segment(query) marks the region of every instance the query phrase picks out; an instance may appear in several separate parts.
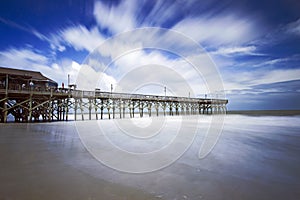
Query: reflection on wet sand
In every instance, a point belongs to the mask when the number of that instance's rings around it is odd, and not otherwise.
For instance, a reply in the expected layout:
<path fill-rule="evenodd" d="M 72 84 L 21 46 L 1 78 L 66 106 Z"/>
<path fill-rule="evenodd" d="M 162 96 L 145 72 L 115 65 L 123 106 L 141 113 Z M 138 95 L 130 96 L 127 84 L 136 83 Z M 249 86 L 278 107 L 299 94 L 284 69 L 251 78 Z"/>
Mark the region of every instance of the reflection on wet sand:
<path fill-rule="evenodd" d="M 25 124 L 0 124 L 0 199 L 299 199 L 300 195 L 299 188 L 300 172 L 298 168 L 300 164 L 299 156 L 300 152 L 300 117 L 254 117 L 238 115 L 227 116 L 221 137 L 214 149 L 206 158 L 199 160 L 197 156 L 204 135 L 202 131 L 208 124 L 205 119 L 199 128 L 196 139 L 191 147 L 180 159 L 170 166 L 155 172 L 143 174 L 131 174 L 118 172 L 103 165 L 92 157 L 79 140 L 74 122 Z M 105 121 L 98 122 L 105 127 Z"/>
<path fill-rule="evenodd" d="M 50 124 L 34 124 L 30 125 L 22 124 L 13 124 L 1 125 L 0 138 L 0 161 L 1 165 L 0 178 L 0 199 L 89 199 L 155 199 L 154 195 L 148 194 L 144 191 L 104 180 L 87 173 L 83 170 L 78 169 L 78 166 L 71 164 L 82 161 L 77 160 L 80 156 L 84 157 L 83 162 L 92 158 L 82 146 L 75 131 L 73 123 L 64 124 L 58 123 Z M 64 159 L 70 159 L 66 162 Z"/>

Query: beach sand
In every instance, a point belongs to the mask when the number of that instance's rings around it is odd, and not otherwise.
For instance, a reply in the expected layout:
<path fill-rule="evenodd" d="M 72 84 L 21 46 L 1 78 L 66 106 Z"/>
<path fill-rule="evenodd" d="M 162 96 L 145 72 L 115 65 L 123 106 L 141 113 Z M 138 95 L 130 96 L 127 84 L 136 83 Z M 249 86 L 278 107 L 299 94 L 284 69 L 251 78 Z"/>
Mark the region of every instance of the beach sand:
<path fill-rule="evenodd" d="M 239 115 L 231 115 L 226 118 L 222 134 L 212 152 L 206 157 L 200 160 L 197 156 L 204 135 L 201 131 L 203 127 L 209 126 L 209 115 L 204 117 L 194 142 L 185 154 L 173 164 L 157 171 L 143 174 L 133 174 L 116 171 L 104 165 L 97 160 L 85 149 L 78 136 L 75 122 L 64 122 L 21 124 L 0 124 L 0 199 L 151 199 L 300 199 L 300 169 L 300 117 L 275 117 L 271 116 L 263 117 L 255 117 Z M 109 120 L 103 120 L 98 122 L 101 126 L 109 128 Z M 89 121 L 79 122 L 88 126 Z M 177 121 L 176 116 L 167 118 Z"/>
<path fill-rule="evenodd" d="M 93 159 L 82 146 L 75 132 L 73 122 L 64 124 L 59 123 L 37 124 L 13 124 L 1 125 L 0 144 L 0 199 L 57 199 L 85 199 L 89 200 L 98 199 L 157 199 L 144 191 L 119 184 L 110 182 L 94 176 L 79 169 L 63 159 L 69 159 L 71 161 L 76 158 L 71 156 L 78 153 L 89 159 Z"/>

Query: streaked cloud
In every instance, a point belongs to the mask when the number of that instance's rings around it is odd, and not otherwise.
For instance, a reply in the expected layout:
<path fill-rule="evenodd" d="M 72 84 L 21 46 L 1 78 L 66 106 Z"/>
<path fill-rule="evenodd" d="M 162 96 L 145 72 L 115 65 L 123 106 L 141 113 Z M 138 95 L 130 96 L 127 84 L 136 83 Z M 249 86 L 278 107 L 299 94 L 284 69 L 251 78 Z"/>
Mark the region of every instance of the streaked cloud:
<path fill-rule="evenodd" d="M 290 23 L 286 26 L 287 32 L 300 36 L 300 17 L 299 19 L 295 21 Z"/>
<path fill-rule="evenodd" d="M 85 27 L 81 25 L 74 27 L 70 27 L 61 31 L 61 35 L 60 36 L 62 40 L 62 42 L 65 42 L 70 46 L 77 50 L 85 50 L 90 52 L 92 51 L 104 41 L 105 39 L 103 36 L 96 27 L 93 27 L 93 28 L 89 30 Z"/>
<path fill-rule="evenodd" d="M 227 73 L 223 74 L 225 79 L 224 81 L 225 89 L 229 92 L 237 90 L 241 91 L 243 90 L 247 91 L 247 93 L 251 92 L 251 88 L 253 88 L 253 86 L 264 84 L 275 84 L 273 83 L 292 81 L 300 80 L 300 69 L 285 69 L 287 70 L 279 69 L 258 69 L 258 68 L 251 71 L 247 71 L 239 72 L 228 71 Z M 260 91 L 260 93 L 265 92 L 267 91 Z M 252 92 L 256 93 L 256 90 Z"/>
<path fill-rule="evenodd" d="M 200 43 L 208 46 L 233 45 L 239 45 L 244 44 L 251 41 L 255 39 L 262 34 L 258 31 L 254 20 L 249 19 L 238 16 L 231 14 L 223 14 L 221 15 L 210 16 L 200 17 L 192 17 L 186 18 L 177 23 L 173 28 L 173 29 L 183 33 Z"/>
<path fill-rule="evenodd" d="M 135 15 L 135 9 L 139 4 L 140 3 L 135 1 L 131 0 L 133 1 L 121 1 L 118 5 L 114 6 L 110 6 L 103 3 L 99 1 L 96 1 L 94 5 L 94 15 L 97 22 L 100 27 L 104 29 L 105 28 L 109 30 L 112 34 L 119 33 L 125 31 L 132 30 L 132 29 L 137 27 L 135 18 L 134 13 Z"/>
<path fill-rule="evenodd" d="M 76 82 L 77 75 L 80 69 L 80 65 L 76 62 L 69 59 L 64 59 L 57 62 L 52 62 L 45 56 L 41 53 L 31 49 L 9 49 L 5 51 L 0 51 L 0 66 L 5 67 L 15 68 L 28 70 L 39 71 L 48 77 L 56 81 L 60 84 L 63 82 L 67 84 L 67 75 L 70 74 L 72 78 L 72 83 Z"/>
<path fill-rule="evenodd" d="M 216 51 L 212 52 L 214 54 L 222 55 L 224 56 L 240 54 L 254 55 L 258 55 L 255 53 L 256 47 L 254 46 L 237 46 L 233 47 L 222 47 L 220 48 Z"/>
<path fill-rule="evenodd" d="M 35 29 L 31 27 L 27 26 L 21 25 L 13 21 L 0 17 L 0 22 L 1 22 L 7 25 L 18 29 L 26 32 L 31 34 L 40 39 L 40 40 L 49 41 L 49 39 L 43 34 L 39 32 Z"/>
<path fill-rule="evenodd" d="M 267 60 L 254 65 L 252 66 L 255 67 L 260 67 L 273 66 L 281 63 L 290 61 L 293 58 L 277 58 L 275 59 L 269 59 Z"/>
<path fill-rule="evenodd" d="M 253 84 L 261 84 L 274 83 L 287 81 L 298 80 L 300 79 L 300 69 L 276 69 L 274 70 L 269 70 L 265 71 L 265 74 L 260 74 L 259 77 L 258 76 L 256 80 L 253 76 L 253 80 L 250 82 Z"/>
<path fill-rule="evenodd" d="M 295 52 L 297 47 L 292 48 L 294 52 L 288 51 L 292 45 L 297 45 L 297 41 L 291 43 L 291 39 L 300 37 L 300 17 L 289 20 L 282 20 L 280 24 L 271 26 L 266 24 L 266 20 L 254 13 L 237 11 L 235 6 L 227 2 L 206 1 L 202 2 L 196 1 L 166 1 L 162 0 L 154 1 L 145 1 L 126 0 L 118 2 L 95 1 L 89 13 L 90 21 L 86 24 L 82 22 L 67 23 L 48 32 L 33 26 L 29 23 L 0 18 L 0 22 L 6 26 L 28 34 L 42 42 L 34 44 L 4 47 L 0 52 L 0 65 L 40 71 L 59 82 L 66 82 L 67 74 L 71 74 L 72 82 L 75 82 L 82 65 L 76 61 L 76 55 L 87 56 L 97 48 L 98 54 L 110 59 L 114 62 L 105 72 L 97 70 L 106 67 L 96 59 L 90 59 L 87 64 L 87 71 L 92 73 L 95 79 L 100 77 L 102 82 L 96 84 L 104 90 L 110 90 L 110 84 L 115 84 L 130 71 L 134 70 L 139 66 L 152 65 L 162 65 L 168 67 L 184 77 L 195 89 L 194 94 L 201 95 L 208 92 L 205 83 L 205 77 L 211 76 L 208 63 L 200 55 L 204 54 L 206 49 L 220 70 L 224 83 L 224 87 L 231 99 L 242 101 L 254 94 L 262 102 L 264 93 L 270 95 L 284 91 L 284 84 L 292 97 L 295 93 L 290 90 L 300 78 L 299 64 L 299 52 Z M 179 38 L 156 31 L 141 32 L 118 41 L 109 42 L 109 37 L 137 28 L 150 27 L 170 28 L 183 34 L 203 47 L 203 52 L 196 52 L 187 45 L 185 37 Z M 177 48 L 175 51 L 192 60 L 203 66 L 202 73 L 204 78 L 199 77 L 186 61 L 175 56 L 171 56 L 164 52 L 152 50 L 144 51 L 143 48 L 152 46 L 170 48 Z M 167 77 L 162 73 L 154 73 L 160 79 L 172 82 L 172 77 Z M 130 80 L 131 85 L 136 84 L 138 80 L 134 79 Z M 120 56 L 120 51 L 129 53 Z M 144 76 L 150 79 L 149 71 Z M 258 101 L 251 100 L 253 105 Z M 105 41 L 105 45 L 100 46 Z M 281 87 L 277 87 L 280 82 Z"/>
<path fill-rule="evenodd" d="M 0 56 L 1 56 L 0 62 L 1 62 L 3 67 L 3 65 L 14 66 L 19 66 L 29 63 L 47 64 L 48 62 L 48 58 L 45 56 L 41 54 L 36 51 L 29 49 L 20 49 L 10 48 L 10 49 L 0 52 Z"/>

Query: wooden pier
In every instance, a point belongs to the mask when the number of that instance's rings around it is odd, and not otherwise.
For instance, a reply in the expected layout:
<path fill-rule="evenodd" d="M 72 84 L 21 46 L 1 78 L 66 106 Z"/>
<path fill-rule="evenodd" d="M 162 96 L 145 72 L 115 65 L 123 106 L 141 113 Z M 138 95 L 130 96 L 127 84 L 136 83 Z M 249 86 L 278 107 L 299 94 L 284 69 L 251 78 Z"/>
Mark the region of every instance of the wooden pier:
<path fill-rule="evenodd" d="M 226 113 L 226 105 L 229 100 L 223 99 L 190 98 L 186 97 L 164 96 L 137 94 L 117 93 L 108 92 L 75 90 L 70 87 L 66 88 L 57 88 L 57 84 L 53 81 L 45 77 L 38 72 L 33 72 L 38 74 L 25 75 L 24 70 L 17 75 L 11 75 L 2 71 L 2 79 L 0 74 L 0 122 L 7 122 L 9 118 L 16 122 L 58 121 L 66 121 L 70 120 L 72 114 L 74 120 L 108 119 L 121 118 L 129 118 L 150 116 L 169 115 L 186 115 L 209 114 L 222 114 Z"/>
<path fill-rule="evenodd" d="M 148 116 L 171 115 L 184 115 L 207 114 L 219 114 L 226 113 L 226 108 L 227 100 L 219 99 L 211 99 L 165 96 L 160 96 L 137 94 L 113 93 L 106 92 L 88 91 L 62 89 L 55 91 L 41 91 L 7 90 L 0 89 L 0 108 L 1 114 L 0 118 L 1 122 L 7 122 L 8 115 L 14 118 L 15 122 L 50 121 L 57 120 L 59 121 L 68 120 L 70 115 L 73 114 L 76 121 L 80 115 L 80 120 L 85 120 L 85 115 L 89 115 L 87 119 L 91 120 L 94 114 L 96 120 L 106 118 L 110 119 L 130 117 L 133 118 L 137 115 L 140 117 Z"/>

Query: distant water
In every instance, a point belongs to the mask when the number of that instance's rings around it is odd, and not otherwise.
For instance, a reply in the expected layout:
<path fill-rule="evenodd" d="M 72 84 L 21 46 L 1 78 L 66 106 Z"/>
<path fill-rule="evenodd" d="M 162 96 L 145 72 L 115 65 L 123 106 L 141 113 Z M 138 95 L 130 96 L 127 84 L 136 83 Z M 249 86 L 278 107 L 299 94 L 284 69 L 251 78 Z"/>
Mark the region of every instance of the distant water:
<path fill-rule="evenodd" d="M 165 199 L 300 199 L 300 155 L 300 116 L 261 116 L 227 115 L 225 121 L 222 133 L 216 145 L 210 154 L 202 160 L 197 157 L 199 149 L 204 137 L 203 129 L 209 127 L 211 116 L 202 116 L 196 137 L 192 145 L 181 158 L 171 165 L 158 171 L 144 174 L 131 174 L 119 172 L 105 166 L 96 160 L 83 146 L 76 131 L 76 122 L 63 122 L 24 124 L 0 124 L 0 199 L 35 199 L 39 198 L 46 199 L 63 199 L 77 197 L 88 199 L 97 199 L 103 197 L 114 199 Z M 113 120 L 97 120 L 97 124 L 115 135 L 117 130 L 110 129 Z M 137 119 L 135 123 L 145 126 L 149 123 L 149 118 Z M 114 139 L 125 147 L 131 148 L 136 143 L 127 143 L 123 140 L 119 141 Z M 89 130 L 91 121 L 77 122 Z M 187 126 L 197 126 L 196 122 L 193 117 L 189 117 L 191 122 Z M 166 117 L 173 122 L 180 119 L 179 116 Z M 160 145 L 152 141 L 151 148 Z"/>
<path fill-rule="evenodd" d="M 299 115 L 300 117 L 300 110 L 232 110 L 234 111 L 230 110 L 226 113 L 231 114 L 237 114 L 251 116 L 295 116 Z"/>

